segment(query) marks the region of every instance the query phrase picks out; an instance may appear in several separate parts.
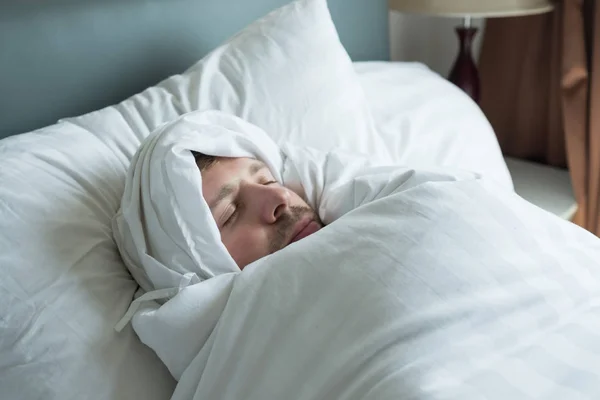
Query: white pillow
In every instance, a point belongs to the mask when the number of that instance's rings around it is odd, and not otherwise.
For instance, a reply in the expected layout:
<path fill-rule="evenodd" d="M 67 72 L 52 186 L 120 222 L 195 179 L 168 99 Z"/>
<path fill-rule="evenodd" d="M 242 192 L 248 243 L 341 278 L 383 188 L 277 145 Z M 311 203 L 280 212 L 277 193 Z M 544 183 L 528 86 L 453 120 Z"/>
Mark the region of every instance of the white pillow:
<path fill-rule="evenodd" d="M 122 400 L 136 398 L 155 400 L 169 398 L 175 383 L 156 355 L 140 343 L 134 332 L 129 328 L 117 336 L 113 327 L 127 309 L 137 287 L 124 266 L 112 237 L 111 221 L 122 195 L 125 167 L 101 141 L 88 132 L 67 122 L 0 141 L 0 296 L 0 399 L 62 399 L 85 398 Z"/>
<path fill-rule="evenodd" d="M 208 55 L 181 75 L 174 76 L 139 95 L 118 105 L 114 111 L 102 111 L 102 116 L 86 116 L 70 120 L 93 131 L 103 130 L 121 135 L 126 131 L 133 130 L 139 141 L 161 124 L 189 111 L 215 109 L 233 114 L 261 128 L 279 144 L 289 141 L 323 150 L 338 148 L 369 155 L 373 160 L 390 161 L 385 144 L 377 134 L 364 93 L 350 58 L 341 43 L 330 15 L 326 0 L 298 0 L 272 12 L 248 27 Z M 107 112 L 115 115 L 113 119 L 106 119 Z"/>
<path fill-rule="evenodd" d="M 414 167 L 431 165 L 475 171 L 509 189 L 513 188 L 512 180 L 504 159 L 496 136 L 492 127 L 478 105 L 465 93 L 446 79 L 419 63 L 393 62 L 361 62 L 354 65 L 365 92 L 369 106 L 374 118 L 377 131 L 397 163 Z"/>
<path fill-rule="evenodd" d="M 32 398 L 162 399 L 170 397 L 174 383 L 168 372 L 152 351 L 141 344 L 129 327 L 117 335 L 113 328 L 132 300 L 136 286 L 123 265 L 112 237 L 110 222 L 120 204 L 127 167 L 141 140 L 158 126 L 194 108 L 217 108 L 235 113 L 261 126 L 280 141 L 291 140 L 325 149 L 335 146 L 377 154 L 385 154 L 373 131 L 368 109 L 351 63 L 338 38 L 324 0 L 303 0 L 288 5 L 250 26 L 182 75 L 175 76 L 119 104 L 30 133 L 0 141 L 0 297 L 0 392 L 3 398 Z"/>

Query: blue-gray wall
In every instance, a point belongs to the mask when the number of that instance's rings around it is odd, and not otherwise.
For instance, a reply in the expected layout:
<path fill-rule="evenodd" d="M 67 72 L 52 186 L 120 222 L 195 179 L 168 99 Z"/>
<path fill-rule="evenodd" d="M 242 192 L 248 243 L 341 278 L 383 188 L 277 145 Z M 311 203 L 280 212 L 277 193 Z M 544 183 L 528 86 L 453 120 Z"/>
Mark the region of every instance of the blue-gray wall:
<path fill-rule="evenodd" d="M 288 2 L 288 0 L 5 0 L 0 3 L 0 138 L 52 124 L 59 118 L 78 115 L 118 102 L 171 75 L 181 72 L 223 41 L 255 19 Z M 329 0 L 329 7 L 343 43 L 353 60 L 389 60 L 387 0 Z"/>

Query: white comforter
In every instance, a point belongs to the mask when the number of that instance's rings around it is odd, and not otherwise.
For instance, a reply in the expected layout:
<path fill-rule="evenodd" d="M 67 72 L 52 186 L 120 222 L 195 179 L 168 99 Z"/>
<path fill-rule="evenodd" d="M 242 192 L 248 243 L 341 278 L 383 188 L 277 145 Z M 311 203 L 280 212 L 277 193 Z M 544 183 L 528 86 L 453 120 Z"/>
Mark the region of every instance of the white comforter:
<path fill-rule="evenodd" d="M 139 198 L 125 196 L 116 235 L 121 250 L 131 255 L 128 266 L 147 278 L 148 289 L 173 297 L 165 303 L 143 302 L 133 318 L 133 327 L 143 342 L 153 349 L 178 381 L 173 399 L 558 399 L 600 399 L 600 244 L 596 237 L 471 174 L 370 166 L 366 161 L 342 155 L 288 147 L 281 153 L 272 153 L 259 142 L 230 148 L 232 152 L 279 155 L 269 165 L 283 182 L 290 185 L 303 184 L 307 198 L 329 225 L 315 234 L 245 268 L 242 274 L 225 258 L 221 265 L 212 250 L 199 247 L 199 256 L 171 267 L 168 262 L 177 246 L 147 246 L 156 237 L 176 238 L 182 233 L 176 225 L 155 223 L 134 228 L 131 222 L 162 210 L 154 209 L 167 192 L 144 195 L 144 181 L 130 174 L 126 193 L 141 193 Z M 189 120 L 159 130 L 154 150 L 178 148 L 172 129 L 190 128 Z M 145 176 L 155 184 L 168 175 L 169 162 Z M 213 120 L 203 120 L 202 128 L 192 130 L 201 133 Z M 210 228 L 197 236 L 204 238 L 215 233 Z M 207 151 L 206 142 L 196 141 L 194 145 Z M 165 268 L 173 274 L 153 274 Z M 242 130 L 248 128 L 239 121 L 233 121 Z M 153 259 L 146 264 L 143 254 Z"/>

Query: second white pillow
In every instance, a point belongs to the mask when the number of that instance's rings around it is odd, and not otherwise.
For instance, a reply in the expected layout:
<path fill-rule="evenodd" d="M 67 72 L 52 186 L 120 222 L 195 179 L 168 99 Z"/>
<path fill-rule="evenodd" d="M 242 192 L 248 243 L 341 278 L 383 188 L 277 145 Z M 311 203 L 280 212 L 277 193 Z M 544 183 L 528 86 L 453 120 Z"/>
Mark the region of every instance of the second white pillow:
<path fill-rule="evenodd" d="M 288 141 L 325 150 L 336 148 L 368 154 L 378 159 L 388 160 L 388 153 L 382 140 L 377 136 L 364 93 L 350 59 L 340 41 L 325 0 L 298 0 L 272 12 L 247 27 L 227 42 L 212 52 L 183 74 L 183 81 L 167 81 L 165 86 L 176 95 L 186 111 L 216 109 L 233 114 L 262 128 L 278 143 Z"/>

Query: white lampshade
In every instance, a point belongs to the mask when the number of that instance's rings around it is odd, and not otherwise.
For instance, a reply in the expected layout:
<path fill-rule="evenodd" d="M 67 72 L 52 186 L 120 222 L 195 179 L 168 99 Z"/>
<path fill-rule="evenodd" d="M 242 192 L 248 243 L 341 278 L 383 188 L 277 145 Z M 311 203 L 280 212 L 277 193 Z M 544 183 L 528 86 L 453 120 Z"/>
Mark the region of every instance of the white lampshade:
<path fill-rule="evenodd" d="M 451 17 L 463 17 L 465 16 L 486 18 L 495 17 L 519 16 L 543 13 L 550 11 L 554 8 L 553 0 L 389 0 L 390 9 L 408 13 L 417 13 L 440 16 Z"/>

